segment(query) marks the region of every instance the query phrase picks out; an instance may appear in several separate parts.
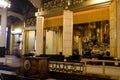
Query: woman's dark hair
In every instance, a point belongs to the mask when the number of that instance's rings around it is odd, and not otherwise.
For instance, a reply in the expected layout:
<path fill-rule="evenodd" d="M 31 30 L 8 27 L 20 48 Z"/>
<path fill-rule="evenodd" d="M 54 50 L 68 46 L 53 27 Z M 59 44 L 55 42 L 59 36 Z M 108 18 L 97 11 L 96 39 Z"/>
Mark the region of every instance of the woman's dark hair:
<path fill-rule="evenodd" d="M 20 42 L 22 41 L 17 41 L 18 44 L 22 43 Z"/>

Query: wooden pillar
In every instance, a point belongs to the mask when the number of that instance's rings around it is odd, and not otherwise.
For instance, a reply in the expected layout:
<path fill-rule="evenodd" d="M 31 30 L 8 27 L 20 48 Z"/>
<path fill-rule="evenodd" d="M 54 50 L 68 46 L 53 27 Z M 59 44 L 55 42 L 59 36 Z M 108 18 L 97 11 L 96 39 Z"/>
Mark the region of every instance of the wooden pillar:
<path fill-rule="evenodd" d="M 63 55 L 68 56 L 72 55 L 73 43 L 73 12 L 68 10 L 64 10 L 63 19 Z"/>
<path fill-rule="evenodd" d="M 57 54 L 57 32 L 55 31 L 53 31 L 53 53 Z"/>
<path fill-rule="evenodd" d="M 57 43 L 56 47 L 57 45 L 56 49 L 57 47 L 56 51 L 57 53 L 62 52 L 62 40 L 63 42 L 62 35 L 62 31 L 59 27 L 58 29 L 57 36 Z"/>
<path fill-rule="evenodd" d="M 3 57 L 5 55 L 5 51 L 6 41 L 6 33 L 7 19 L 7 8 L 3 8 L 1 14 L 1 25 L 0 38 L 0 57 Z"/>
<path fill-rule="evenodd" d="M 59 47 L 60 52 L 64 51 L 63 50 L 63 29 L 60 29 L 60 32 L 59 43 L 60 46 Z"/>
<path fill-rule="evenodd" d="M 26 52 L 26 32 L 27 31 L 23 30 L 22 35 L 23 35 L 22 38 L 22 54 L 24 55 Z M 25 21 L 24 24 L 24 28 L 25 30 L 26 25 Z"/>
<path fill-rule="evenodd" d="M 78 39 L 78 50 L 80 55 L 84 55 L 82 53 L 82 38 L 80 36 Z"/>
<path fill-rule="evenodd" d="M 14 38 L 13 40 L 14 36 L 12 33 L 10 36 L 10 54 L 12 54 L 12 50 L 14 41 L 13 42 Z M 13 27 L 15 26 L 11 25 L 11 31 L 13 31 Z"/>
<path fill-rule="evenodd" d="M 59 42 L 61 42 L 59 40 L 60 34 L 58 29 L 56 36 L 56 51 L 57 55 L 60 51 L 59 50 L 60 46 Z"/>
<path fill-rule="evenodd" d="M 38 12 L 36 26 L 36 56 L 42 54 L 43 54 L 43 47 L 44 41 L 43 37 L 45 36 L 43 34 L 44 30 L 43 32 L 44 24 L 44 17 L 39 14 L 39 12 Z"/>
<path fill-rule="evenodd" d="M 43 42 L 44 40 L 43 47 L 43 54 L 46 54 L 46 30 L 44 30 L 44 36 L 43 40 L 44 38 Z"/>
<path fill-rule="evenodd" d="M 111 5 L 110 6 L 110 13 L 109 11 L 110 15 L 110 50 L 111 56 L 118 57 L 120 57 L 120 30 L 119 32 L 120 28 L 120 0 L 113 0 Z"/>

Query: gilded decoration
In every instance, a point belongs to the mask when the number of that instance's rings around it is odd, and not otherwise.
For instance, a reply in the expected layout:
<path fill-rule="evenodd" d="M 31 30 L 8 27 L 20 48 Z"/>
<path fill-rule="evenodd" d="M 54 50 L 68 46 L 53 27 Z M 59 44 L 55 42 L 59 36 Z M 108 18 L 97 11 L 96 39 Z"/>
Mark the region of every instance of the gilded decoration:
<path fill-rule="evenodd" d="M 64 8 L 68 6 L 73 5 L 79 4 L 88 0 L 50 0 L 52 1 L 44 2 L 43 6 L 44 10 L 48 10 L 59 7 L 60 8 Z"/>
<path fill-rule="evenodd" d="M 35 28 L 36 22 L 36 18 L 30 18 L 28 19 L 27 19 L 25 23 L 26 23 L 26 27 L 34 26 Z"/>

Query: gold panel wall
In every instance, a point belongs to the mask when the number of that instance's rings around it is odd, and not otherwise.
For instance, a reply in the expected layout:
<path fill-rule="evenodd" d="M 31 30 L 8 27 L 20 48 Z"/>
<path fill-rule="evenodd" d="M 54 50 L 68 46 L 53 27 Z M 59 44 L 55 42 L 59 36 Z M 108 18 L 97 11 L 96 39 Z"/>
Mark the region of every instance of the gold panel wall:
<path fill-rule="evenodd" d="M 45 18 L 45 21 L 44 28 L 53 27 L 63 26 L 63 16 L 56 16 L 58 17 Z"/>
<path fill-rule="evenodd" d="M 83 11 L 75 13 L 74 14 L 74 18 L 73 21 L 74 19 L 74 24 L 76 24 L 85 23 L 98 21 L 109 20 L 109 8 L 107 7 L 103 7 L 105 8 L 101 8 L 92 10 Z"/>
<path fill-rule="evenodd" d="M 77 12 L 72 15 L 74 15 L 73 18 L 73 23 L 76 24 L 85 23 L 90 22 L 101 21 L 105 20 L 109 20 L 109 7 L 103 7 L 105 8 L 101 8 L 90 10 Z M 54 27 L 63 26 L 63 16 L 59 16 L 55 17 L 45 18 L 45 23 L 44 27 L 46 28 L 50 27 Z"/>

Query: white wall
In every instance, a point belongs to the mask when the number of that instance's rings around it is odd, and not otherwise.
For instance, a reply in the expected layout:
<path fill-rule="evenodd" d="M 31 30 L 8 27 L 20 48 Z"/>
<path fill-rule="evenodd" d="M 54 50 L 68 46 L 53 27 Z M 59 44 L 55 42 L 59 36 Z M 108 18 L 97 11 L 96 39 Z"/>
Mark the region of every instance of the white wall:
<path fill-rule="evenodd" d="M 54 32 L 52 31 L 46 31 L 46 54 L 56 54 L 54 51 L 54 44 L 53 46 L 54 42 L 53 40 L 54 36 Z"/>
<path fill-rule="evenodd" d="M 27 50 L 28 48 L 27 52 L 29 53 L 29 52 L 34 50 L 35 42 L 35 31 L 28 31 L 27 36 L 27 42 L 26 40 L 27 44 Z M 41 43 L 36 43 L 39 44 Z"/>

